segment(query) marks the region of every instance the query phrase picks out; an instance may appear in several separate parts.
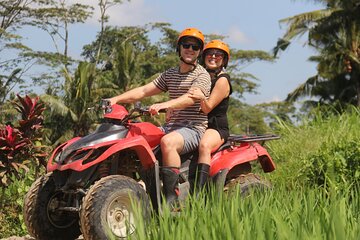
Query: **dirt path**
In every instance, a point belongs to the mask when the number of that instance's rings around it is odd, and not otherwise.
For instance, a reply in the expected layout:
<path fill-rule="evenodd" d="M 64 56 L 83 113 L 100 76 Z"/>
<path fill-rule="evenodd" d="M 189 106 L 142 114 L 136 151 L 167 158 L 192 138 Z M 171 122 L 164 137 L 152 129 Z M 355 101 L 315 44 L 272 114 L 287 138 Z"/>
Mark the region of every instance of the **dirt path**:
<path fill-rule="evenodd" d="M 35 240 L 35 239 L 29 236 L 20 237 L 14 236 L 12 236 L 12 237 L 0 239 L 1 240 Z"/>
<path fill-rule="evenodd" d="M 36 240 L 30 236 L 27 235 L 27 236 L 22 237 L 14 236 L 7 238 L 0 239 L 1 240 Z M 76 240 L 83 240 L 82 236 L 81 236 Z"/>

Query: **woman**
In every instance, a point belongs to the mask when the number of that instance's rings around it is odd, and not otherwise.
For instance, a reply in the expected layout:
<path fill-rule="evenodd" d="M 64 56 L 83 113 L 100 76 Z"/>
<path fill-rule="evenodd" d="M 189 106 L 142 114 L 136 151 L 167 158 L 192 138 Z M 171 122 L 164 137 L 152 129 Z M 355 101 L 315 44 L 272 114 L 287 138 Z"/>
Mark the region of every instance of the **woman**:
<path fill-rule="evenodd" d="M 191 97 L 200 101 L 201 110 L 208 115 L 208 127 L 200 142 L 199 149 L 199 156 L 197 170 L 197 180 L 195 188 L 199 190 L 203 188 L 208 179 L 210 166 L 211 154 L 212 150 L 219 148 L 227 139 L 229 135 L 229 130 L 227 116 L 227 112 L 229 101 L 229 96 L 232 92 L 232 88 L 230 82 L 230 76 L 223 71 L 227 66 L 230 56 L 229 46 L 220 40 L 213 40 L 205 45 L 202 56 L 204 64 L 211 77 L 211 93 L 208 99 L 206 98 L 200 89 L 194 89 L 189 92 Z"/>

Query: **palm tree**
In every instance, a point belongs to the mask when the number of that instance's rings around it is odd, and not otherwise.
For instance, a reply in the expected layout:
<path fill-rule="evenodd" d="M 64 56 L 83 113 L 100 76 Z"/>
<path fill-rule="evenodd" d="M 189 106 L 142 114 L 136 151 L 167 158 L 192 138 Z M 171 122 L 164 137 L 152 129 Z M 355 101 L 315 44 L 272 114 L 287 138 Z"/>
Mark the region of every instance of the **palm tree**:
<path fill-rule="evenodd" d="M 326 95 L 332 96 L 334 101 L 343 100 L 337 97 L 343 96 L 345 92 L 354 94 L 348 99 L 348 103 L 360 106 L 360 21 L 358 14 L 360 11 L 360 2 L 357 0 L 316 0 L 326 5 L 325 9 L 304 13 L 281 20 L 281 22 L 289 24 L 287 30 L 282 39 L 279 40 L 274 50 L 275 55 L 281 50 L 286 49 L 289 45 L 291 40 L 308 32 L 308 45 L 315 48 L 321 54 L 312 59 L 318 61 L 318 74 L 310 78 L 289 95 L 288 100 L 293 100 L 300 96 L 308 95 L 319 96 L 318 93 L 321 92 Z M 333 91 L 339 91 L 334 83 L 341 80 L 346 82 L 343 89 L 338 93 Z M 330 83 L 330 86 L 325 87 L 323 86 Z M 351 87 L 353 91 L 348 91 Z M 322 91 L 328 91 L 326 94 Z"/>
<path fill-rule="evenodd" d="M 50 111 L 48 120 L 45 124 L 49 141 L 56 144 L 75 136 L 82 136 L 87 134 L 96 115 L 89 111 L 89 108 L 93 107 L 97 98 L 92 92 L 94 81 L 96 76 L 94 63 L 81 62 L 76 71 L 74 76 L 71 76 L 65 69 L 64 72 L 66 80 L 64 87 L 64 96 L 56 96 L 44 94 L 40 97 L 44 102 L 48 103 L 48 107 Z"/>

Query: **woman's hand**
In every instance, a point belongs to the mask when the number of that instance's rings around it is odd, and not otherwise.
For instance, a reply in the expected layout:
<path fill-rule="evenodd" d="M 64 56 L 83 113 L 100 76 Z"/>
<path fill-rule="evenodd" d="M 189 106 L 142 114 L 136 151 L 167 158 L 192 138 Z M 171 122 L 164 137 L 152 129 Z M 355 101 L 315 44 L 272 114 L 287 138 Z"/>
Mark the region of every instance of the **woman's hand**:
<path fill-rule="evenodd" d="M 166 122 L 169 122 L 171 118 L 173 113 L 173 109 L 169 108 L 168 108 L 166 112 L 166 118 L 165 116 Z"/>
<path fill-rule="evenodd" d="M 196 100 L 201 100 L 199 101 L 205 100 L 205 96 L 202 91 L 198 88 L 192 88 L 187 92 L 189 93 L 189 97 L 190 97 Z"/>

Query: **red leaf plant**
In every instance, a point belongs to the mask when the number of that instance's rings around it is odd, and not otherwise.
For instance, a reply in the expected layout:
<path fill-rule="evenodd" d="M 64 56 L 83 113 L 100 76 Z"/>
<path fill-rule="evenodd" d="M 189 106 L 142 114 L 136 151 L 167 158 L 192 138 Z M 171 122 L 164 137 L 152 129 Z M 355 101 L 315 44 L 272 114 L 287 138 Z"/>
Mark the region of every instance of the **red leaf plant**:
<path fill-rule="evenodd" d="M 0 129 L 0 186 L 6 187 L 11 181 L 9 176 L 14 176 L 18 179 L 25 173 L 28 171 L 30 166 L 35 164 L 37 173 L 39 171 L 41 166 L 45 166 L 45 158 L 47 154 L 44 150 L 44 146 L 37 146 L 41 140 L 41 131 L 43 120 L 44 105 L 39 102 L 39 96 L 33 99 L 28 96 L 23 98 L 18 95 L 19 103 L 13 103 L 17 111 L 21 114 L 21 118 L 16 125 L 18 127 L 7 125 Z"/>

